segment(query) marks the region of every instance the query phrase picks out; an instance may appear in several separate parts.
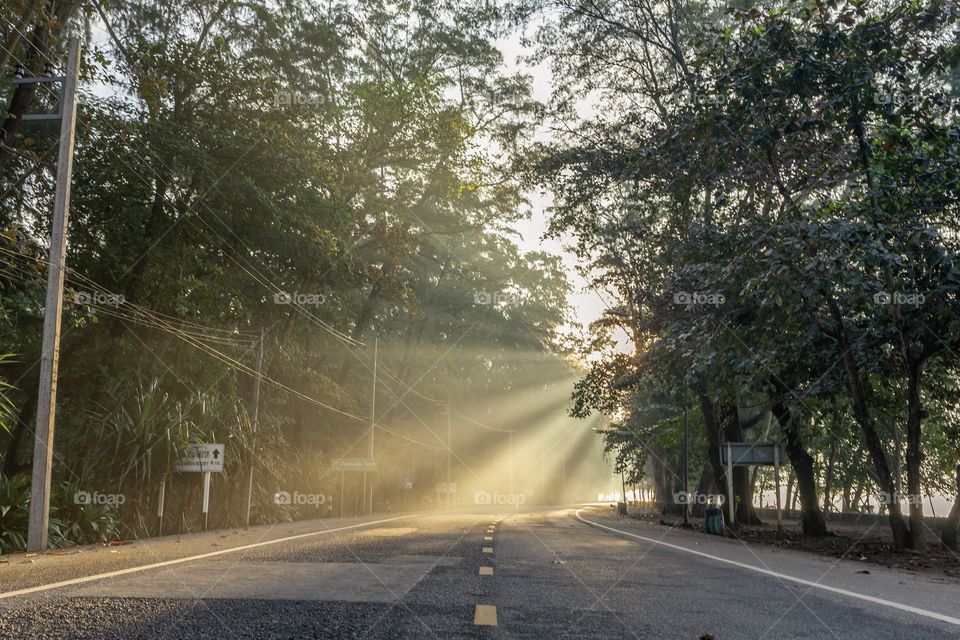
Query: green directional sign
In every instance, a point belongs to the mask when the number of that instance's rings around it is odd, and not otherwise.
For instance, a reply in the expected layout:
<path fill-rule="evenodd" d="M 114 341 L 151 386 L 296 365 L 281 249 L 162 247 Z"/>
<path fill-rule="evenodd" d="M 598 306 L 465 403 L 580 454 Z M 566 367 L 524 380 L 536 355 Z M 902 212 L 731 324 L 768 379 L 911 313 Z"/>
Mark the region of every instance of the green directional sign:
<path fill-rule="evenodd" d="M 372 458 L 338 458 L 332 460 L 332 465 L 331 469 L 334 471 L 373 471 L 377 470 L 377 461 Z"/>

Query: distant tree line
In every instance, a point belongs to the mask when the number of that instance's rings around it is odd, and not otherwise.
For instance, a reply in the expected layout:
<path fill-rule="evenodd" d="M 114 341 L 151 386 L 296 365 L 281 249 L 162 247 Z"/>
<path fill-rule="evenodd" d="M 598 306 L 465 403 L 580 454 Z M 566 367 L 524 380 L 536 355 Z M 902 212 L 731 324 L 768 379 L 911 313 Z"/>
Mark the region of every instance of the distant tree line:
<path fill-rule="evenodd" d="M 595 285 L 615 300 L 593 329 L 600 356 L 576 389 L 575 414 L 605 413 L 615 422 L 606 437 L 618 466 L 634 481 L 653 471 L 660 502 L 669 503 L 680 482 L 681 415 L 686 407 L 694 433 L 691 487 L 722 493 L 727 485 L 719 448 L 727 441 L 777 440 L 785 444 L 805 534 L 826 534 L 825 514 L 837 501 L 854 510 L 869 494 L 884 507 L 896 546 L 920 549 L 931 532 L 922 512 L 931 495 L 960 494 L 960 430 L 957 395 L 960 342 L 960 181 L 960 81 L 957 4 L 948 2 L 622 0 L 562 2 L 517 8 L 518 21 L 540 15 L 535 32 L 539 59 L 551 65 L 557 80 L 548 123 L 555 135 L 531 148 L 530 178 L 556 194 L 553 232 L 572 236 L 577 252 L 593 269 Z M 754 522 L 758 482 L 768 475 L 737 467 L 733 474 L 738 522 Z M 941 539 L 956 549 L 960 501 L 956 501 Z M 616 347 L 619 337 L 635 346 L 629 354 Z"/>

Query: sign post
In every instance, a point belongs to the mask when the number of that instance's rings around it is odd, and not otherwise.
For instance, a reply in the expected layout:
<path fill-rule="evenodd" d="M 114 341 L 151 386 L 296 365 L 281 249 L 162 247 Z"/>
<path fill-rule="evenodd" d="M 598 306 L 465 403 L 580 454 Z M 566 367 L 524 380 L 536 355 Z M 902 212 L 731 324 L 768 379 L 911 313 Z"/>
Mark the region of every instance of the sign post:
<path fill-rule="evenodd" d="M 782 517 L 779 490 L 779 474 L 780 460 L 782 456 L 781 446 L 776 443 L 752 442 L 727 442 L 721 449 L 721 462 L 726 465 L 727 485 L 731 524 L 735 524 L 735 511 L 736 505 L 734 500 L 733 489 L 732 471 L 734 466 L 774 466 L 776 494 L 778 532 L 782 532 Z"/>
<path fill-rule="evenodd" d="M 174 467 L 175 472 L 224 472 L 225 444 L 190 444 L 185 454 Z"/>
<path fill-rule="evenodd" d="M 411 475 L 403 475 L 400 482 L 401 488 L 401 513 L 406 511 L 407 494 L 413 487 L 413 480 Z"/>
<path fill-rule="evenodd" d="M 361 499 L 359 502 L 359 512 L 361 515 L 365 512 L 368 498 L 367 485 L 367 477 L 369 472 L 373 472 L 377 470 L 377 461 L 372 458 L 335 458 L 331 460 L 331 471 L 340 472 L 340 490 L 341 494 L 340 505 L 340 515 L 343 515 L 344 472 L 363 472 L 363 481 Z M 372 481 L 370 488 L 372 492 Z"/>
<path fill-rule="evenodd" d="M 203 472 L 203 494 L 202 511 L 204 515 L 204 529 L 206 532 L 208 524 L 209 500 L 211 477 L 211 473 L 208 471 Z"/>
<path fill-rule="evenodd" d="M 158 517 L 158 527 L 157 534 L 158 536 L 162 535 L 162 526 L 164 513 L 166 478 L 166 472 L 161 477 L 161 485 L 159 490 L 157 515 Z"/>
<path fill-rule="evenodd" d="M 735 525 L 735 521 L 736 504 L 734 499 L 733 480 L 732 474 L 733 472 L 733 458 L 732 454 L 731 443 L 727 441 L 726 445 L 727 459 L 727 468 L 726 473 L 727 483 L 730 524 Z"/>
<path fill-rule="evenodd" d="M 779 447 L 774 447 L 774 465 L 775 485 L 776 507 L 777 526 L 778 534 L 783 534 L 783 527 L 780 492 L 780 468 Z"/>
<path fill-rule="evenodd" d="M 207 529 L 208 520 L 211 473 L 220 473 L 224 471 L 225 444 L 190 444 L 184 455 L 174 466 L 174 470 L 178 472 L 194 473 L 198 472 L 203 474 L 203 491 L 202 512 L 204 516 L 204 530 Z"/>

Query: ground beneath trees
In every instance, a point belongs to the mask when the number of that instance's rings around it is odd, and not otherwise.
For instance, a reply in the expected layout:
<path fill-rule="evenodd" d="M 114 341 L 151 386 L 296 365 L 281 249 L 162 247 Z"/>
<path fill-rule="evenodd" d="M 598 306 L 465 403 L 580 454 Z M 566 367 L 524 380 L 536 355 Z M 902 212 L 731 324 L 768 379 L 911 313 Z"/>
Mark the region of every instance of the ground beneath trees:
<path fill-rule="evenodd" d="M 869 572 L 870 564 L 921 573 L 929 577 L 940 577 L 953 582 L 960 582 L 960 554 L 944 547 L 940 542 L 938 533 L 931 530 L 926 532 L 927 552 L 898 551 L 893 545 L 891 532 L 886 522 L 853 524 L 828 521 L 828 528 L 832 535 L 822 538 L 808 538 L 801 535 L 799 521 L 784 518 L 784 534 L 778 534 L 775 522 L 766 522 L 762 525 L 740 525 L 733 537 L 750 544 L 760 544 L 816 554 L 824 557 L 839 558 L 863 562 L 865 572 Z M 664 526 L 682 526 L 682 518 L 671 515 L 662 515 L 648 507 L 631 507 L 629 513 L 632 518 L 659 523 Z M 705 535 L 703 519 L 691 517 L 690 522 L 693 529 Z"/>

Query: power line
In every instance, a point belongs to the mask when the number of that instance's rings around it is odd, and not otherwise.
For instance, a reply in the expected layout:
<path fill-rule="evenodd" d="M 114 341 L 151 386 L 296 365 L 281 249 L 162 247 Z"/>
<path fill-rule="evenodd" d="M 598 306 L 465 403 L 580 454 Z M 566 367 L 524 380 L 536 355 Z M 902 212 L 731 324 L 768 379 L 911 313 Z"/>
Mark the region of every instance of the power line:
<path fill-rule="evenodd" d="M 207 229 L 222 242 L 224 249 L 224 255 L 255 281 L 274 293 L 284 293 L 279 287 L 272 282 L 232 245 L 208 222 L 200 214 L 196 215 Z M 293 299 L 291 304 L 297 311 L 306 316 L 319 327 L 350 346 L 363 346 L 363 343 L 343 333 L 315 316 Z M 385 373 L 394 381 L 402 386 L 408 391 L 426 400 L 437 403 L 442 402 L 425 395 L 405 383 L 396 375 L 385 369 Z M 202 196 L 195 203 L 203 205 L 217 220 L 222 225 L 233 235 L 251 257 L 253 253 L 249 248 L 202 200 Z M 142 318 L 136 319 L 131 318 L 131 321 L 136 321 L 143 325 L 150 326 L 163 330 L 170 330 L 165 326 Z M 234 333 L 221 328 L 207 327 L 194 323 L 189 323 L 196 329 Z M 148 311 L 141 307 L 128 303 L 142 313 L 148 314 L 148 317 L 160 315 L 165 315 L 158 312 Z M 206 233 L 195 224 L 188 214 L 184 214 L 180 219 L 186 219 L 194 228 Z M 171 316 L 165 316 L 171 320 L 183 326 L 188 326 L 188 322 Z M 53 62 L 41 49 L 30 43 L 43 58 L 50 62 Z M 176 329 L 197 339 L 201 337 L 187 332 L 182 328 Z M 93 281 L 79 274 L 78 276 L 95 285 Z M 216 341 L 208 336 L 202 336 L 203 339 Z M 132 172 L 140 178 L 144 179 L 137 171 Z M 115 135 L 120 132 L 111 127 Z M 159 178 L 155 171 L 151 169 L 155 177 Z M 114 152 L 117 157 L 123 162 L 119 155 Z M 16 26 L 10 23 L 15 30 Z M 104 313 L 111 315 L 108 311 Z"/>
<path fill-rule="evenodd" d="M 315 324 L 345 343 L 351 346 L 363 346 L 363 343 L 341 332 L 335 328 L 321 320 L 312 314 L 304 307 L 295 301 L 291 301 L 293 307 L 297 309 L 300 313 L 305 315 Z M 249 262 L 237 252 L 237 254 L 244 262 L 247 266 L 242 265 L 232 256 L 227 252 L 224 254 L 229 258 L 258 283 L 275 293 L 284 293 L 279 287 L 271 282 Z M 225 238 L 220 234 L 206 221 L 198 214 L 197 216 L 210 230 L 215 235 L 223 242 L 224 246 L 232 248 Z M 202 204 L 225 228 L 229 229 L 209 207 L 201 199 L 206 195 L 206 191 L 202 196 L 196 200 L 196 204 Z M 234 233 L 230 231 L 232 234 L 248 253 L 253 254 L 243 241 Z M 54 63 L 46 54 L 32 43 L 30 43 L 36 50 L 41 55 L 49 62 Z M 140 159 L 145 161 L 145 165 L 149 167 L 155 178 L 159 179 L 159 177 L 142 155 Z M 127 165 L 135 175 L 146 183 L 146 180 L 137 172 Z M 185 219 L 197 228 L 186 213 L 179 219 Z M 115 151 L 114 153 L 119 160 L 124 161 Z M 114 134 L 119 135 L 118 131 L 111 127 Z M 208 192 L 216 186 L 214 183 L 207 191 Z M 172 189 L 177 189 L 176 185 L 171 185 Z M 8 22 L 16 30 L 16 26 Z M 192 204 L 188 209 L 195 208 Z M 250 272 L 251 268 L 256 274 Z M 168 168 L 164 163 L 164 167 Z"/>
<path fill-rule="evenodd" d="M 156 316 L 149 310 L 129 302 L 113 292 L 89 278 L 81 276 L 84 280 L 101 292 L 113 296 L 117 296 L 118 307 L 111 308 L 101 305 L 93 305 L 108 315 L 114 314 L 134 321 L 141 320 L 150 321 L 151 326 L 171 334 L 194 347 L 202 350 L 228 366 L 252 376 L 257 375 L 253 369 L 207 344 L 203 343 L 200 338 L 175 326 L 170 322 Z M 275 388 L 286 392 L 315 405 L 335 412 L 358 421 L 365 421 L 369 418 L 348 412 L 313 398 L 265 375 L 261 374 L 261 379 Z M 125 313 L 121 310 L 125 306 L 129 306 L 138 315 L 134 315 L 129 312 Z M 208 335 L 202 339 L 211 339 Z"/>
<path fill-rule="evenodd" d="M 514 431 L 513 429 L 505 429 L 493 427 L 488 426 L 473 419 L 459 412 L 456 412 L 456 415 L 479 427 L 495 432 L 506 433 L 510 433 Z"/>

